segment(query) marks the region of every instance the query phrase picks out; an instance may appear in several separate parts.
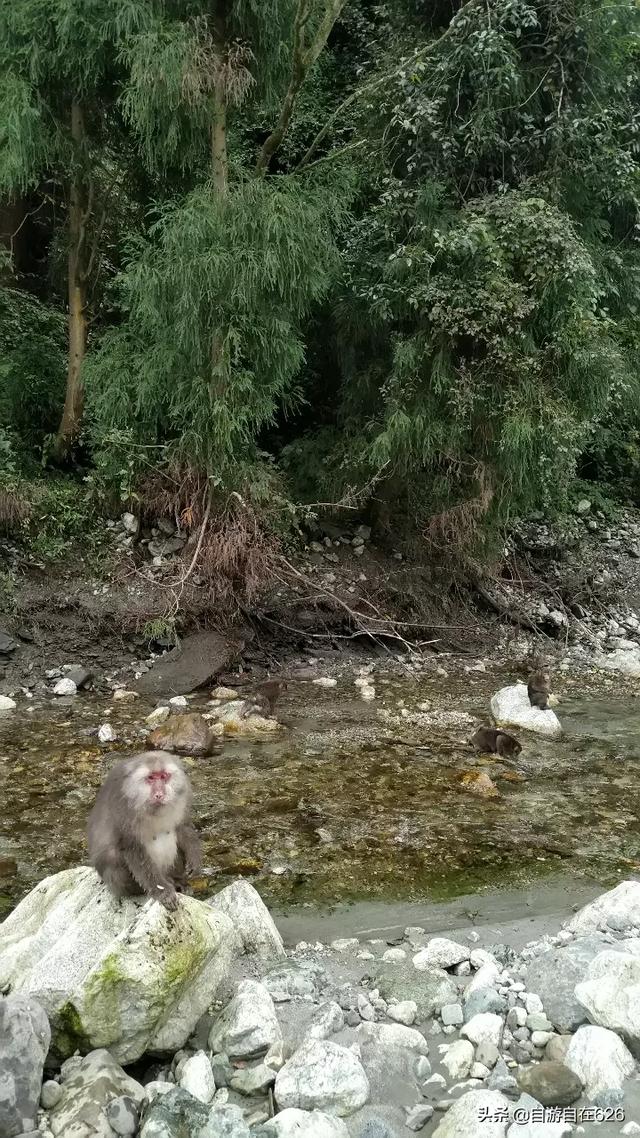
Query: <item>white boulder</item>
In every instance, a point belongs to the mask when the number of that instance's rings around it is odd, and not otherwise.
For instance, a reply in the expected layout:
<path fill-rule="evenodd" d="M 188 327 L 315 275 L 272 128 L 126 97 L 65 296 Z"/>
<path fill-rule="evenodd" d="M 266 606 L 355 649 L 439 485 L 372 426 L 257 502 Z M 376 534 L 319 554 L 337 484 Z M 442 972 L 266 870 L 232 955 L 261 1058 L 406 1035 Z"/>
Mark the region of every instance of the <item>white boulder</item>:
<path fill-rule="evenodd" d="M 176 912 L 170 914 L 156 902 L 133 899 L 115 901 L 92 868 L 80 867 L 45 878 L 0 925 L 0 988 L 9 983 L 13 991 L 32 995 L 44 1008 L 51 1024 L 53 1053 L 62 1058 L 75 1052 L 107 1048 L 121 1064 L 132 1063 L 147 1051 L 174 1051 L 183 1046 L 229 971 L 236 943 L 229 917 L 192 898 L 182 895 Z"/>
<path fill-rule="evenodd" d="M 401 1048 L 422 1055 L 428 1055 L 428 1044 L 423 1034 L 415 1028 L 396 1023 L 391 1024 L 383 1023 L 363 1022 L 356 1029 L 355 1035 L 358 1042 L 373 1042 L 377 1048 Z"/>
<path fill-rule="evenodd" d="M 594 958 L 588 966 L 586 980 L 575 987 L 575 997 L 586 1010 L 591 1022 L 601 1027 L 608 1028 L 622 1036 L 636 1052 L 640 1051 L 640 957 L 622 952 L 604 951 Z"/>
<path fill-rule="evenodd" d="M 206 1104 L 212 1101 L 216 1088 L 210 1059 L 204 1051 L 200 1050 L 185 1060 L 180 1074 L 179 1085 L 196 1099 Z"/>
<path fill-rule="evenodd" d="M 598 668 L 608 671 L 614 671 L 633 678 L 640 678 L 640 649 L 636 648 L 631 649 L 622 647 L 607 654 L 598 655 L 594 661 Z"/>
<path fill-rule="evenodd" d="M 586 935 L 595 931 L 609 931 L 613 929 L 623 929 L 640 926 L 640 882 L 631 880 L 621 883 L 582 908 L 565 926 L 568 931 L 577 935 Z"/>
<path fill-rule="evenodd" d="M 7 711 L 14 710 L 17 705 L 15 700 L 8 696 L 0 695 L 0 711 Z"/>
<path fill-rule="evenodd" d="M 504 1028 L 504 1021 L 500 1015 L 489 1012 L 483 1012 L 473 1016 L 461 1029 L 461 1035 L 476 1045 L 491 1043 L 498 1048 L 500 1044 Z"/>
<path fill-rule="evenodd" d="M 565 1065 L 570 1069 L 582 1080 L 588 1097 L 592 1099 L 601 1091 L 622 1088 L 624 1080 L 633 1073 L 635 1065 L 633 1057 L 628 1049 L 616 1033 L 600 1026 L 585 1025 L 580 1027 L 571 1039 L 564 1060 Z"/>
<path fill-rule="evenodd" d="M 420 971 L 433 965 L 445 969 L 453 967 L 465 960 L 469 960 L 470 952 L 469 947 L 457 943 L 449 939 L 437 937 L 431 939 L 413 958 L 414 967 Z"/>
<path fill-rule="evenodd" d="M 307 1111 L 294 1108 L 287 1108 L 263 1125 L 262 1130 L 265 1136 L 276 1138 L 349 1138 L 349 1132 L 344 1122 L 321 1111 Z"/>
<path fill-rule="evenodd" d="M 342 1117 L 350 1115 L 367 1102 L 370 1091 L 368 1078 L 360 1061 L 351 1050 L 332 1042 L 315 1040 L 304 1043 L 284 1065 L 277 1075 L 275 1087 L 275 1099 L 280 1110 L 291 1107 L 312 1111 L 318 1110 Z"/>
<path fill-rule="evenodd" d="M 209 1049 L 215 1053 L 224 1053 L 233 1058 L 245 1059 L 263 1054 L 274 1044 L 282 1041 L 282 1035 L 271 995 L 265 986 L 255 980 L 247 979 L 239 984 L 235 995 L 215 1021 L 209 1035 Z"/>
<path fill-rule="evenodd" d="M 529 1094 L 522 1094 L 510 1110 L 514 1120 L 507 1130 L 507 1138 L 561 1138 L 573 1132 L 574 1128 L 570 1121 L 540 1121 L 541 1104 Z"/>
<path fill-rule="evenodd" d="M 508 1122 L 509 1100 L 500 1092 L 487 1090 L 473 1090 L 467 1092 L 452 1105 L 434 1132 L 433 1138 L 505 1138 Z"/>
<path fill-rule="evenodd" d="M 551 710 L 543 710 L 531 706 L 525 684 L 515 684 L 499 690 L 491 699 L 491 712 L 497 725 L 501 727 L 518 727 L 549 738 L 559 738 L 563 732 L 555 712 Z"/>
<path fill-rule="evenodd" d="M 459 1039 L 449 1046 L 442 1059 L 442 1064 L 447 1070 L 452 1079 L 458 1080 L 466 1078 L 469 1074 L 474 1058 L 474 1048 L 470 1041 L 463 1039 Z"/>
<path fill-rule="evenodd" d="M 233 923 L 238 940 L 240 951 L 259 957 L 262 961 L 269 962 L 274 958 L 286 956 L 282 938 L 267 908 L 255 888 L 244 880 L 238 880 L 223 889 L 210 900 L 208 905 L 216 911 L 225 914 Z"/>
<path fill-rule="evenodd" d="M 63 678 L 58 680 L 53 689 L 53 694 L 60 697 L 63 696 L 72 696 L 77 694 L 77 686 L 73 680 L 69 678 Z"/>

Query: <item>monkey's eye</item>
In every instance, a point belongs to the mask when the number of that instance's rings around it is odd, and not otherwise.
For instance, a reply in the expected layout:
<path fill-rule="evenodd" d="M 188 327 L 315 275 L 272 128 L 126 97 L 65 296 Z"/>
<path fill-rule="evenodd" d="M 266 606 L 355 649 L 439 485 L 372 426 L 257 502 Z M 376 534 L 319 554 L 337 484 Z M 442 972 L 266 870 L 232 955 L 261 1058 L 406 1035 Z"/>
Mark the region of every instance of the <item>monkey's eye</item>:
<path fill-rule="evenodd" d="M 170 771 L 162 770 L 149 772 L 146 777 L 148 782 L 167 782 L 171 777 Z"/>

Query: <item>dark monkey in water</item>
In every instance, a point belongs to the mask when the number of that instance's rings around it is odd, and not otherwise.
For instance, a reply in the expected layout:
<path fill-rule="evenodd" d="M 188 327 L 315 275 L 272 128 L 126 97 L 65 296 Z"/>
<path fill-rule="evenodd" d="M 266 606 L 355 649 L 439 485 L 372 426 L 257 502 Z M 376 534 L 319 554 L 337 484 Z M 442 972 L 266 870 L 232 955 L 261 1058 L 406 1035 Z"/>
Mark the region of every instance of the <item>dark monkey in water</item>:
<path fill-rule="evenodd" d="M 517 757 L 523 748 L 517 739 L 508 733 L 500 729 L 483 727 L 478 729 L 469 741 L 479 752 L 496 754 L 502 757 L 511 758 Z"/>

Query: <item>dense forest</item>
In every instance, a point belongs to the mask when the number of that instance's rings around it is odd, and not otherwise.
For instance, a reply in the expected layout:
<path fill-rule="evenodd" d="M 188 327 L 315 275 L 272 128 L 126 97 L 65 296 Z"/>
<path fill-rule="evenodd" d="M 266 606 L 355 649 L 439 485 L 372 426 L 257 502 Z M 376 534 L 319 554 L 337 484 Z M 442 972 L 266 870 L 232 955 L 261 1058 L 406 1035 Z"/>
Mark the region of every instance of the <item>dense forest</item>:
<path fill-rule="evenodd" d="M 393 527 L 435 547 L 479 548 L 514 516 L 565 510 L 590 481 L 604 494 L 636 500 L 640 466 L 640 255 L 639 238 L 640 13 L 634 0 L 388 0 L 23 0 L 0 11 L 0 522 L 6 533 L 30 532 L 33 501 L 50 495 L 56 527 L 83 525 L 82 509 L 170 510 L 186 525 L 259 545 L 284 539 L 320 504 L 355 507 L 381 536 Z"/>

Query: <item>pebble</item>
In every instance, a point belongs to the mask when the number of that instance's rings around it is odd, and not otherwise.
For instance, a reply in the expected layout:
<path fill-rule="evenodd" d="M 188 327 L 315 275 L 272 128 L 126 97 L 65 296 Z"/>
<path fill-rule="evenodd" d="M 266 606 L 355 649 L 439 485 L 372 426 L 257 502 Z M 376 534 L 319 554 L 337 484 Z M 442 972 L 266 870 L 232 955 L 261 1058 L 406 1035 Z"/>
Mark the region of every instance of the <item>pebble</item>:
<path fill-rule="evenodd" d="M 458 1003 L 444 1005 L 441 1009 L 440 1013 L 442 1022 L 445 1026 L 450 1025 L 459 1025 L 463 1023 L 464 1019 L 462 1006 Z"/>
<path fill-rule="evenodd" d="M 543 1013 L 543 1006 L 542 1001 L 538 995 L 533 993 L 527 993 L 524 997 L 524 1003 L 528 1014 Z"/>
<path fill-rule="evenodd" d="M 170 706 L 177 709 L 181 708 L 183 709 L 188 707 L 188 702 L 185 696 L 180 695 L 169 698 L 169 702 Z"/>
<path fill-rule="evenodd" d="M 337 679 L 330 677 L 319 677 L 310 681 L 315 685 L 327 688 L 337 687 Z"/>
<path fill-rule="evenodd" d="M 115 742 L 117 738 L 116 732 L 111 724 L 105 723 L 100 726 L 98 730 L 98 740 L 102 743 L 108 743 Z"/>
<path fill-rule="evenodd" d="M 44 1110 L 49 1110 L 56 1106 L 62 1095 L 62 1088 L 59 1083 L 53 1080 L 45 1080 L 41 1089 L 40 1101 L 41 1105 Z"/>
<path fill-rule="evenodd" d="M 382 956 L 382 961 L 389 963 L 399 963 L 404 962 L 407 958 L 407 952 L 401 948 L 396 947 L 394 948 L 390 948 L 385 951 Z"/>
<path fill-rule="evenodd" d="M 57 681 L 53 689 L 54 696 L 73 696 L 77 694 L 77 687 L 74 681 L 68 678 L 63 678 Z"/>
<path fill-rule="evenodd" d="M 338 953 L 353 952 L 358 950 L 360 946 L 359 940 L 356 938 L 339 938 L 332 941 L 330 945 L 331 949 Z"/>
<path fill-rule="evenodd" d="M 153 710 L 145 719 L 146 724 L 152 727 L 160 726 L 169 718 L 170 712 L 170 708 L 165 705 L 161 705 Z"/>
<path fill-rule="evenodd" d="M 17 706 L 16 701 L 9 697 L 0 694 L 0 711 L 5 711 L 14 710 Z"/>

